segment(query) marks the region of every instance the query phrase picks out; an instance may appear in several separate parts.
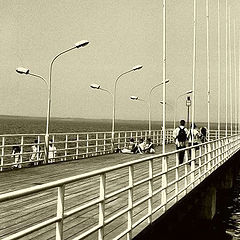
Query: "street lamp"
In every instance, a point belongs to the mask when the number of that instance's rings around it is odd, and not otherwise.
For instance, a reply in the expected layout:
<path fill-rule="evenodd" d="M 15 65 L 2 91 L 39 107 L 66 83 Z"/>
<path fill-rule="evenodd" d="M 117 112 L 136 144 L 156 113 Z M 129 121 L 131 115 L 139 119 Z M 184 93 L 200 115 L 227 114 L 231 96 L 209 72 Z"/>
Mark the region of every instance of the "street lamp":
<path fill-rule="evenodd" d="M 188 94 L 190 94 L 194 91 L 192 90 L 190 90 L 180 95 L 176 98 L 174 112 L 174 130 L 176 127 L 176 114 L 177 106 L 177 102 L 179 98 Z"/>
<path fill-rule="evenodd" d="M 49 162 L 48 161 L 49 143 L 49 131 L 50 119 L 51 101 L 51 91 L 52 73 L 52 69 L 54 61 L 60 56 L 74 49 L 79 48 L 86 46 L 86 45 L 90 42 L 86 40 L 82 40 L 78 42 L 74 44 L 74 46 L 66 50 L 61 52 L 55 56 L 52 60 L 50 64 L 49 78 L 49 82 L 48 82 L 41 76 L 36 74 L 30 73 L 29 69 L 24 68 L 22 67 L 18 67 L 16 70 L 17 73 L 22 74 L 26 74 L 31 75 L 35 77 L 37 77 L 43 80 L 46 84 L 48 88 L 48 98 L 47 117 L 46 126 L 45 145 L 45 163 Z"/>
<path fill-rule="evenodd" d="M 144 66 L 141 65 L 137 65 L 135 66 L 131 69 L 125 72 L 124 72 L 117 77 L 114 84 L 113 101 L 113 105 L 112 124 L 112 149 L 114 152 L 114 139 L 115 123 L 115 114 L 116 98 L 116 92 L 117 84 L 120 78 L 124 75 L 134 71 L 139 70 Z"/>
<path fill-rule="evenodd" d="M 164 84 L 163 80 L 162 82 L 158 84 L 151 88 L 150 92 L 149 93 L 149 134 L 151 137 L 151 95 L 154 89 L 158 87 L 159 87 L 159 86 Z M 166 78 L 165 83 L 168 83 L 169 81 L 169 79 L 167 79 Z"/>
<path fill-rule="evenodd" d="M 96 84 L 91 84 L 90 87 L 97 90 L 101 90 L 106 92 L 109 93 L 113 98 L 113 94 L 109 91 L 108 90 L 101 87 L 100 85 Z"/>
<path fill-rule="evenodd" d="M 164 82 L 162 82 L 158 84 L 151 88 L 150 92 L 149 93 L 149 101 L 147 105 L 148 105 L 148 114 L 149 130 L 149 137 L 151 137 L 151 95 L 153 90 L 157 87 L 163 84 Z M 133 100 L 137 100 L 146 102 L 145 100 L 138 98 L 140 97 L 135 96 L 131 96 L 130 99 Z M 165 82 L 166 83 L 170 82 L 169 81 L 169 80 L 168 78 Z"/>
<path fill-rule="evenodd" d="M 74 44 L 74 46 L 66 50 L 61 52 L 55 56 L 52 60 L 50 64 L 49 78 L 48 91 L 48 106 L 47 123 L 46 128 L 45 145 L 45 163 L 49 162 L 48 161 L 49 142 L 49 128 L 50 122 L 51 104 L 51 95 L 52 91 L 51 87 L 52 83 L 52 70 L 54 61 L 60 56 L 72 50 L 83 47 L 89 44 L 89 41 L 87 40 L 82 40 L 78 42 Z"/>
<path fill-rule="evenodd" d="M 16 70 L 17 73 L 22 74 L 29 75 L 39 78 L 44 81 L 44 82 L 48 87 L 48 84 L 46 80 L 41 76 L 37 74 L 31 73 L 29 69 L 21 67 L 18 67 Z"/>

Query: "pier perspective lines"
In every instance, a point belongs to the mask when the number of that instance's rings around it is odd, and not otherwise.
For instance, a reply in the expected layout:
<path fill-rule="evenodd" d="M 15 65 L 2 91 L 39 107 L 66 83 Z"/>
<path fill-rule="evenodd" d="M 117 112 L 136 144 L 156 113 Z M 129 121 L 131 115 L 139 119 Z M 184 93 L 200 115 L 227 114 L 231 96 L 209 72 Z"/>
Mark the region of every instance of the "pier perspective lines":
<path fill-rule="evenodd" d="M 28 188 L 0 195 L 1 208 L 0 217 L 1 221 L 0 236 L 3 240 L 24 239 L 113 239 L 131 239 L 146 227 L 158 218 L 201 183 L 205 179 L 231 158 L 240 148 L 240 135 L 235 135 L 200 144 L 198 150 L 194 147 L 187 147 L 184 162 L 179 165 L 178 156 L 179 150 L 161 154 L 157 154 L 109 167 Z M 191 158 L 187 152 L 192 151 Z"/>

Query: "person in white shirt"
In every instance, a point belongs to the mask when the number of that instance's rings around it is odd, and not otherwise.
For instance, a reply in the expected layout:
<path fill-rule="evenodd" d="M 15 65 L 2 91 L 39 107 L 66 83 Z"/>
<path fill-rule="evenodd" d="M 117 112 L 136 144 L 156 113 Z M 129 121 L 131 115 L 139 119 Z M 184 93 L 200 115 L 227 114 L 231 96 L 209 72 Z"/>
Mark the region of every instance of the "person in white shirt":
<path fill-rule="evenodd" d="M 192 128 L 192 123 L 190 126 L 189 135 L 188 139 L 189 139 L 188 147 L 189 145 L 189 147 L 193 145 L 195 146 L 199 144 L 200 137 L 199 130 L 198 132 L 197 127 L 195 123 L 194 122 L 193 129 Z M 199 146 L 198 146 L 193 149 L 198 150 L 199 150 Z M 189 151 L 189 155 L 191 158 L 191 148 Z"/>
<path fill-rule="evenodd" d="M 48 159 L 48 163 L 52 163 L 55 162 L 56 151 L 56 147 L 52 144 L 52 141 L 50 141 L 49 146 L 49 152 Z"/>
<path fill-rule="evenodd" d="M 188 139 L 189 132 L 188 131 L 186 127 L 185 129 L 185 120 L 181 120 L 180 122 L 180 126 L 175 129 L 174 128 L 173 135 L 175 142 L 176 148 L 177 150 L 186 148 L 186 144 Z M 183 149 L 180 153 L 179 151 L 179 164 L 181 164 L 183 163 L 185 151 Z"/>

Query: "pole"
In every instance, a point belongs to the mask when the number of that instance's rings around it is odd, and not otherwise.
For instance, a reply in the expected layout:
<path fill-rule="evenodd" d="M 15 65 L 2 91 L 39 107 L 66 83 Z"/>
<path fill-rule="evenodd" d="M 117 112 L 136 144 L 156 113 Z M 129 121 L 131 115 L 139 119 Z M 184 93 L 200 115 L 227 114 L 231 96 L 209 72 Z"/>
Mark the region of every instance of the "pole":
<path fill-rule="evenodd" d="M 210 139 L 210 64 L 209 47 L 209 0 L 206 0 L 206 24 L 207 32 L 206 30 L 207 38 L 207 71 L 207 117 L 208 125 L 207 123 L 208 135 L 208 142 Z"/>
<path fill-rule="evenodd" d="M 148 111 L 148 119 L 149 125 L 148 123 L 149 127 L 149 136 L 151 139 L 151 103 L 150 94 L 149 96 Z"/>
<path fill-rule="evenodd" d="M 115 114 L 116 98 L 116 91 L 118 80 L 124 75 L 133 71 L 135 70 L 133 69 L 130 70 L 125 72 L 119 75 L 115 81 L 114 86 L 113 101 L 112 117 L 112 134 L 111 141 L 112 147 L 112 151 L 114 151 L 114 141 L 115 125 L 115 116 L 116 112 Z"/>
<path fill-rule="evenodd" d="M 230 6 L 229 9 L 229 23 L 228 21 L 229 27 L 229 32 L 228 30 L 229 36 L 229 84 L 230 92 L 229 90 L 230 104 L 230 120 L 231 128 L 230 126 L 231 132 L 231 136 L 233 133 L 233 125 L 232 127 L 233 120 L 232 111 L 233 113 L 232 104 L 232 58 L 231 54 L 232 56 L 231 45 L 231 17 Z"/>
<path fill-rule="evenodd" d="M 165 103 L 166 101 L 166 0 L 163 0 L 163 102 Z M 162 152 L 165 153 L 165 141 L 166 135 L 165 137 L 166 119 L 166 105 L 167 104 L 163 104 L 163 126 L 162 131 L 163 129 L 163 145 Z"/>
<path fill-rule="evenodd" d="M 220 0 L 218 0 L 218 138 L 220 138 L 220 108 L 221 104 L 220 99 L 221 101 L 220 97 L 221 91 L 221 60 L 220 43 Z"/>
<path fill-rule="evenodd" d="M 149 111 L 149 134 L 151 137 L 151 95 L 154 89 L 158 87 L 164 83 L 162 82 L 158 84 L 151 88 L 151 90 L 150 90 L 148 98 L 149 98 L 149 107 L 148 105 Z M 170 80 L 166 81 L 169 82 L 169 81 Z"/>
<path fill-rule="evenodd" d="M 49 143 L 49 130 L 50 122 L 51 108 L 51 104 L 52 84 L 52 70 L 54 61 L 60 56 L 76 48 L 76 46 L 75 46 L 63 51 L 57 55 L 53 58 L 50 64 L 49 78 L 48 91 L 48 100 L 47 117 L 46 129 L 45 142 L 45 163 L 49 162 L 48 161 Z"/>
<path fill-rule="evenodd" d="M 238 74 L 239 72 L 238 77 L 238 88 L 240 93 L 240 33 L 238 30 L 238 35 L 239 33 L 238 38 Z M 239 98 L 238 107 L 239 108 L 238 111 L 239 115 L 238 116 L 238 134 L 240 130 L 240 100 Z"/>
<path fill-rule="evenodd" d="M 235 19 L 234 21 L 234 48 L 233 52 L 234 56 L 234 94 L 235 98 L 234 99 L 234 105 L 235 109 L 234 111 L 235 113 L 234 112 L 235 118 L 235 134 L 237 131 L 237 111 L 238 113 L 237 104 L 237 67 L 236 50 L 236 28 Z"/>
<path fill-rule="evenodd" d="M 190 106 L 187 106 L 187 127 L 189 130 L 189 126 L 190 112 Z"/>
<path fill-rule="evenodd" d="M 191 132 L 192 136 L 192 147 L 193 145 L 193 132 L 195 120 L 195 84 L 196 66 L 196 0 L 194 0 L 194 8 L 193 19 L 194 23 L 193 30 L 193 64 L 192 81 L 192 91 L 193 89 L 192 96 L 192 128 Z"/>
<path fill-rule="evenodd" d="M 226 124 L 225 129 L 225 135 L 227 138 L 228 132 L 228 0 L 226 0 L 226 31 L 225 35 L 226 39 L 225 41 L 226 43 L 225 48 L 226 56 L 225 54 L 226 58 L 226 67 L 225 65 L 226 70 L 225 75 L 226 73 L 225 78 L 226 78 L 225 81 L 226 81 L 225 86 L 226 84 L 225 95 L 226 95 L 225 98 L 226 103 L 225 104 L 225 120 Z"/>

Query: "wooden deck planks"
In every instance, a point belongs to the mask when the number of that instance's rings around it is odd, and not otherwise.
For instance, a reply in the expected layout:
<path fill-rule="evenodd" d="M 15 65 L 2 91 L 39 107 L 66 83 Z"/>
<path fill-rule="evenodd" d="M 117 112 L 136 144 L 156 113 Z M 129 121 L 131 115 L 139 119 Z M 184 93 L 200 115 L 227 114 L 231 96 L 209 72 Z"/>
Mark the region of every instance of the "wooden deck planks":
<path fill-rule="evenodd" d="M 0 184 L 0 192 L 8 192 L 9 190 L 17 190 L 35 185 L 52 181 L 83 173 L 129 161 L 150 155 L 120 154 L 112 154 L 100 156 L 94 158 L 82 159 L 75 161 L 36 167 L 23 169 L 15 171 L 1 173 L 3 181 Z M 1 204 L 0 213 L 0 235 L 1 237 L 17 230 L 25 227 L 33 222 L 42 220 L 41 218 L 46 215 L 46 210 L 51 216 L 56 207 L 55 199 L 57 197 L 51 193 L 41 193 L 35 200 L 29 196 L 23 202 L 14 200 L 13 205 L 18 209 L 24 209 L 24 214 L 20 211 L 11 211 L 11 206 L 6 206 L 6 202 Z M 72 208 L 85 199 L 89 198 L 93 193 L 98 195 L 98 180 L 91 182 L 87 182 L 79 184 L 75 183 L 70 187 L 66 189 L 66 198 L 65 209 Z M 96 207 L 95 211 L 87 210 L 73 216 L 65 220 L 64 235 L 68 239 L 71 235 L 75 236 L 85 228 L 88 228 L 91 221 L 98 222 L 98 210 Z M 110 173 L 107 178 L 112 179 L 107 182 L 110 191 L 116 190 L 128 183 L 128 172 L 126 168 L 112 177 Z M 106 205 L 106 215 L 110 216 L 127 206 L 127 193 L 121 197 L 113 197 Z M 31 235 L 36 239 L 51 239 L 55 233 L 55 224 L 43 229 Z M 148 168 L 145 169 L 146 166 L 140 164 L 136 168 L 135 181 L 147 176 L 148 172 Z M 143 189 L 147 189 L 147 185 L 143 186 L 134 191 L 134 201 L 147 194 Z M 111 229 L 106 232 L 106 235 L 112 237 L 115 230 Z M 138 213 L 141 215 L 146 209 L 147 205 L 143 208 L 139 207 Z M 116 226 L 120 228 L 124 223 L 118 220 Z M 174 150 L 174 146 L 167 145 L 168 150 Z M 42 210 L 35 212 L 40 203 Z M 26 237 L 22 239 L 30 239 L 32 238 Z M 159 171 L 161 168 L 161 164 L 159 164 Z M 10 222 L 10 226 L 6 225 Z M 160 188 L 160 180 L 159 185 Z"/>

